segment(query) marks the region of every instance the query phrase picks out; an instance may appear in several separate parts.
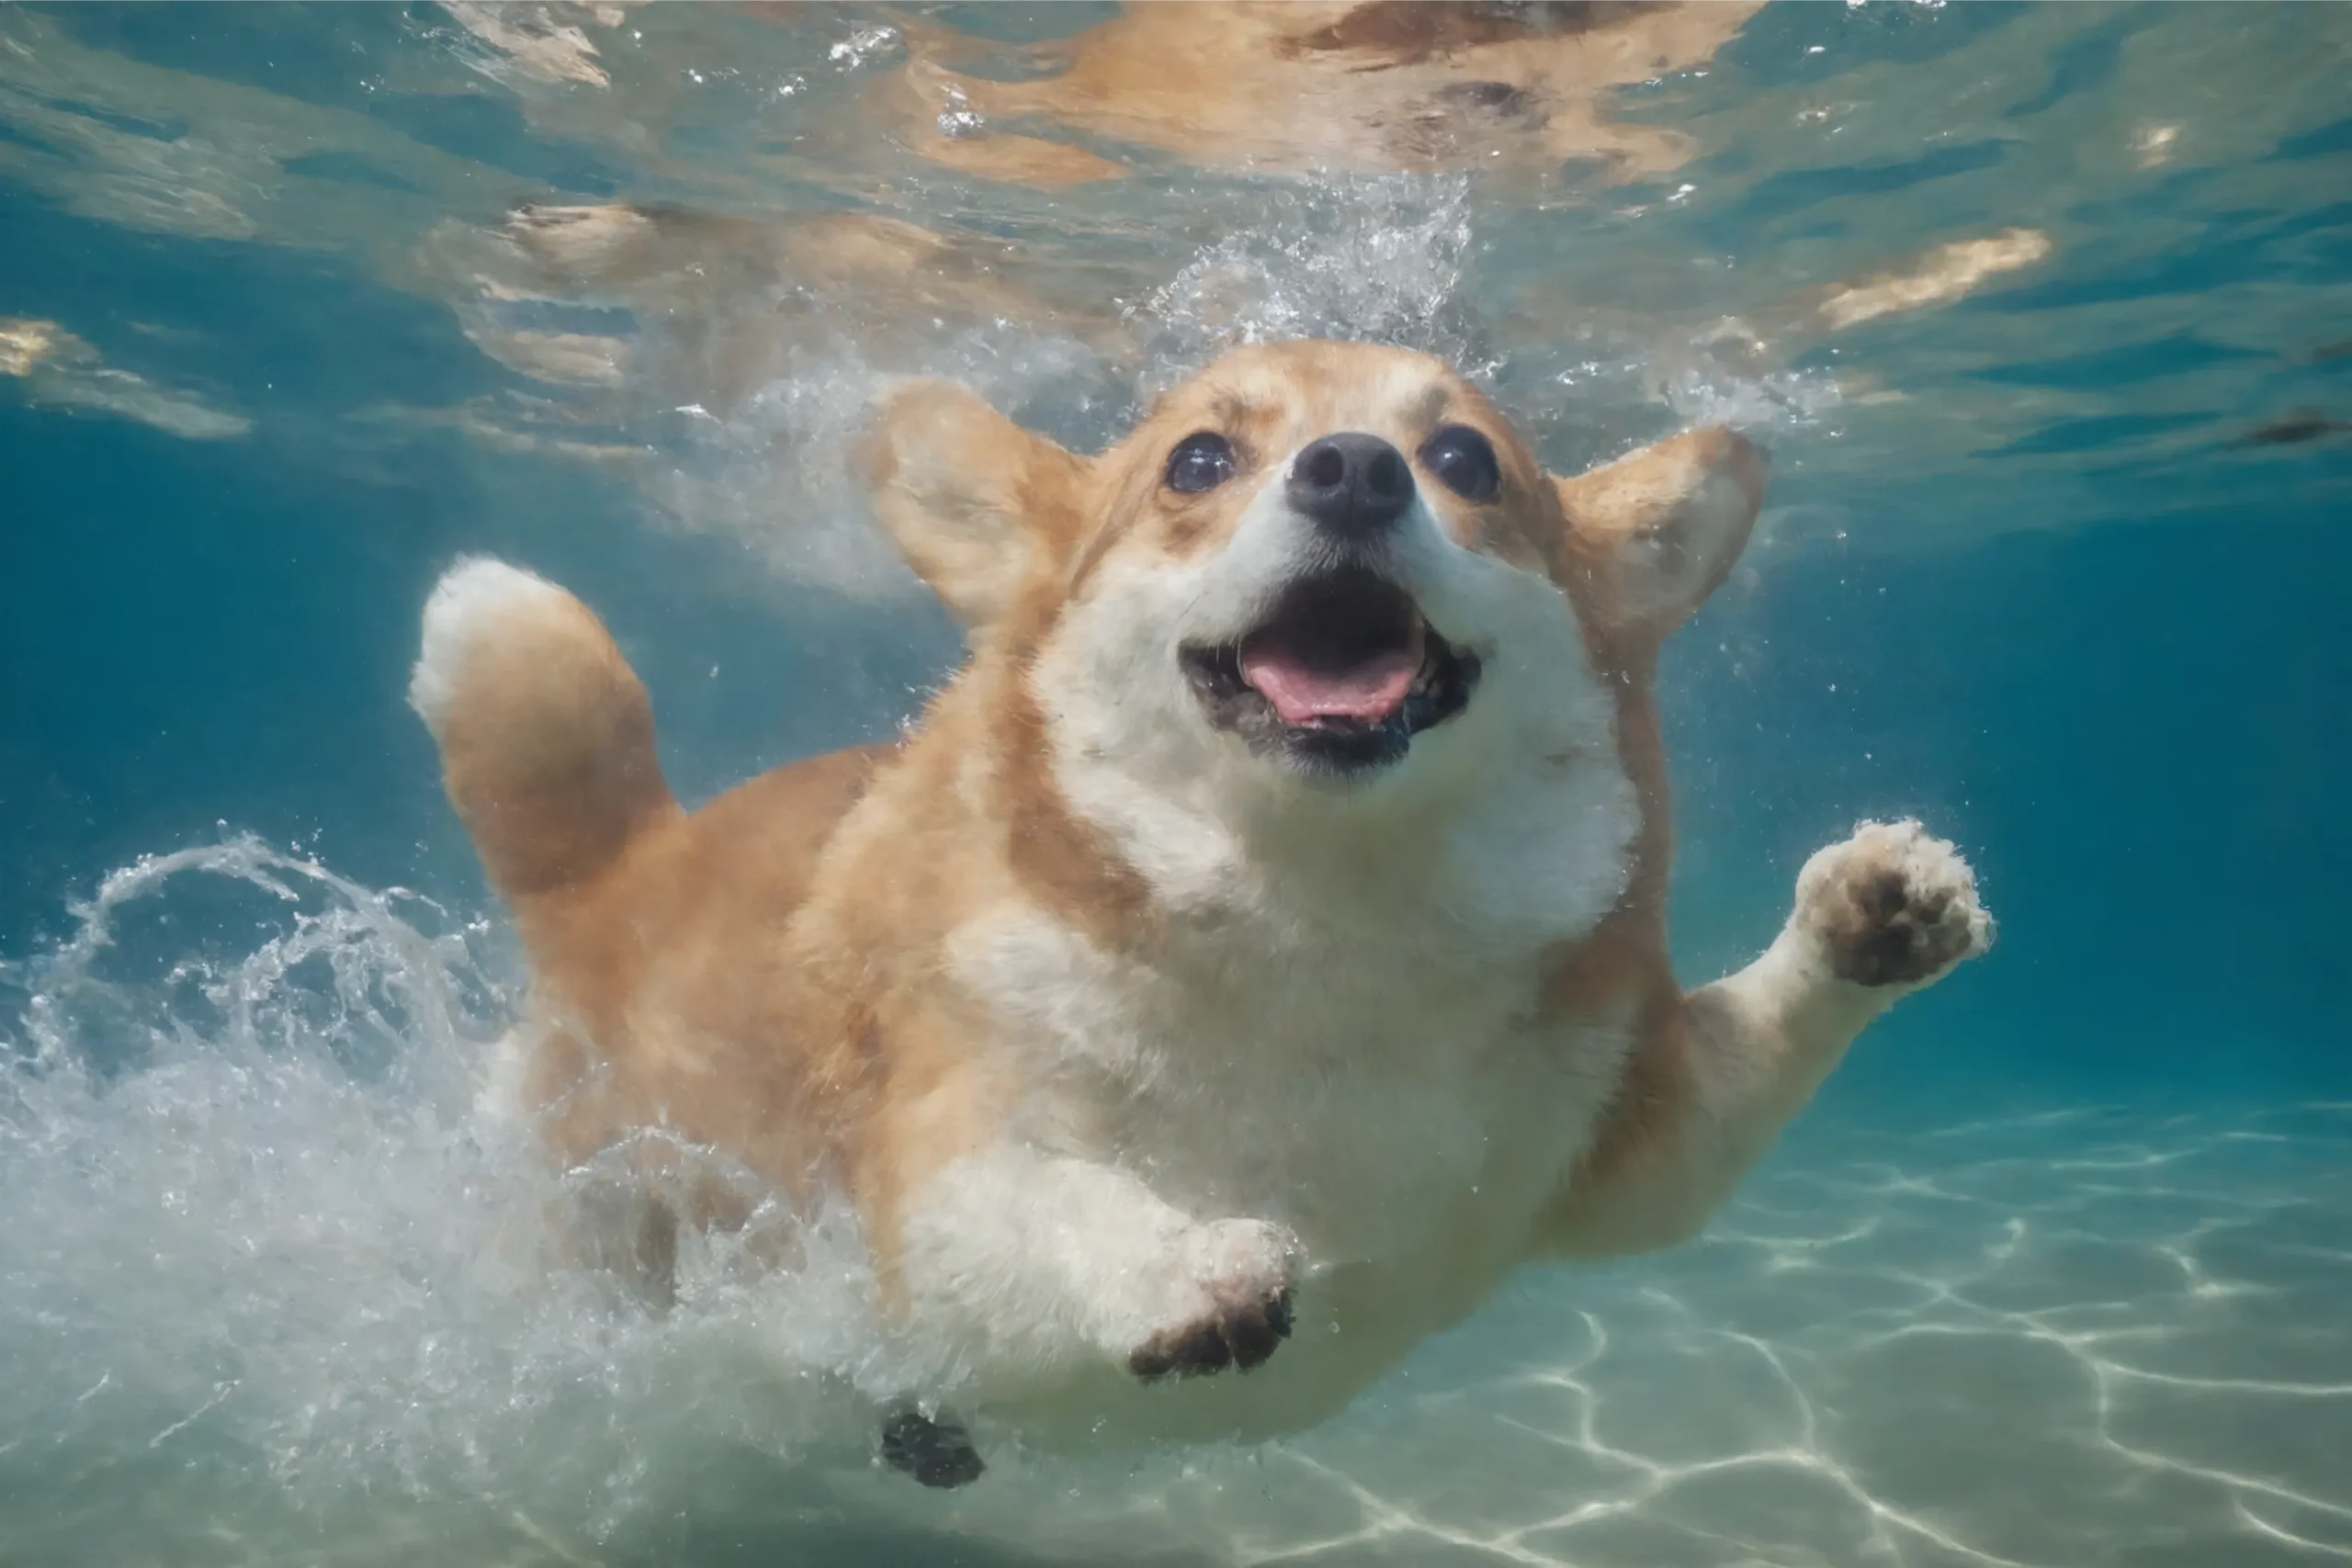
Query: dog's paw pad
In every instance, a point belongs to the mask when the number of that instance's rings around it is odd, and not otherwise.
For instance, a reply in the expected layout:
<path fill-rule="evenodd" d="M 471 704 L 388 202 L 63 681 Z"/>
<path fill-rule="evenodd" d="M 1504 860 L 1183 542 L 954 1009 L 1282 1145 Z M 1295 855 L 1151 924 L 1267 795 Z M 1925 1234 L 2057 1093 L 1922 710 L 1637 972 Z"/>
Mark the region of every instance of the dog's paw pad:
<path fill-rule="evenodd" d="M 1814 931 L 1838 977 L 1867 987 L 1924 984 L 1991 946 L 1996 925 L 1977 898 L 1973 873 L 1952 845 L 1928 834 L 1917 821 L 1865 822 L 1849 840 L 1816 852 L 1798 878 L 1797 919 Z"/>
<path fill-rule="evenodd" d="M 1201 1375 L 1231 1368 L 1246 1371 L 1262 1364 L 1292 1330 L 1292 1297 L 1286 1287 L 1261 1298 L 1224 1304 L 1205 1315 L 1158 1333 L 1129 1355 L 1129 1371 L 1147 1382 Z"/>
<path fill-rule="evenodd" d="M 1245 1371 L 1262 1364 L 1291 1333 L 1293 1322 L 1293 1269 L 1297 1245 L 1288 1231 L 1255 1221 L 1230 1220 L 1194 1228 L 1179 1249 L 1181 1287 L 1127 1357 L 1128 1370 L 1146 1381 L 1197 1376 L 1231 1368 Z"/>

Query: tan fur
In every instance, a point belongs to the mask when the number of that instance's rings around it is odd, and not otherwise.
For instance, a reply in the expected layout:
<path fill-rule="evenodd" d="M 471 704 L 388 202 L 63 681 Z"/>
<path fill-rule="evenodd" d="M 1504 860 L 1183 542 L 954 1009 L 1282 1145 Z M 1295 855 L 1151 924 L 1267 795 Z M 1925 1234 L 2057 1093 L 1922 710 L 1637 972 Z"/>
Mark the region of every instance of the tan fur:
<path fill-rule="evenodd" d="M 519 906 L 597 879 L 626 849 L 666 825 L 677 814 L 653 750 L 652 717 L 642 686 L 593 615 L 570 597 L 551 594 L 466 651 L 464 700 L 451 702 L 439 730 L 447 785 L 482 855 L 492 883 Z"/>
<path fill-rule="evenodd" d="M 906 30 L 917 55 L 895 83 L 909 143 L 936 162 L 989 178 L 1048 186 L 1123 176 L 1127 167 L 1098 152 L 1017 130 L 1033 123 L 1162 151 L 1196 164 L 1376 172 L 1508 164 L 1549 170 L 1567 160 L 1594 160 L 1618 178 L 1654 175 L 1677 167 L 1689 156 L 1688 140 L 1672 131 L 1611 119 L 1604 101 L 1611 91 L 1704 64 L 1758 7 L 1747 0 L 1493 7 L 1430 0 L 1143 0 L 1057 49 L 1065 69 L 1030 81 L 994 81 L 956 73 L 938 62 L 965 47 L 958 36 L 909 18 Z"/>
<path fill-rule="evenodd" d="M 1752 969 L 1685 998 L 1665 953 L 1669 799 L 1651 682 L 1658 644 L 1724 577 L 1762 500 L 1761 462 L 1735 434 L 1698 431 L 1570 480 L 1551 479 L 1487 399 L 1438 362 L 1397 350 L 1317 342 L 1240 350 L 1168 394 L 1122 443 L 1091 460 L 1063 452 L 950 388 L 911 386 L 885 412 L 871 454 L 879 517 L 971 633 L 971 656 L 906 742 L 795 763 L 684 814 L 659 783 L 643 693 L 583 606 L 510 568 L 461 567 L 435 595 L 414 691 L 443 747 L 448 789 L 519 923 L 537 976 L 530 1092 L 561 1153 L 576 1160 L 649 1123 L 723 1151 L 796 1196 L 836 1187 L 855 1201 L 893 1323 L 967 1376 L 972 1397 L 1159 1436 L 1287 1430 L 1334 1409 L 1421 1336 L 1467 1312 L 1522 1258 L 1663 1246 L 1695 1228 L 1877 1010 L 1983 947 L 1990 933 L 1957 858 L 1908 826 L 1877 829 L 1815 858 L 1788 931 Z M 1487 671 L 1460 716 L 1426 731 L 1379 782 L 1340 788 L 1289 779 L 1200 720 L 1159 616 L 1244 630 L 1298 533 L 1282 486 L 1293 452 L 1339 430 L 1380 435 L 1408 455 L 1447 423 L 1486 433 L 1505 475 L 1492 503 L 1464 502 L 1422 473 L 1397 569 L 1446 637 L 1484 637 Z M 1265 1373 L 1139 1392 L 1124 1377 L 1262 1357 L 1288 1326 L 1293 1290 L 1331 1330 L 1274 1354 Z M 1202 429 L 1232 443 L 1235 477 L 1198 496 L 1160 483 L 1168 451 Z"/>

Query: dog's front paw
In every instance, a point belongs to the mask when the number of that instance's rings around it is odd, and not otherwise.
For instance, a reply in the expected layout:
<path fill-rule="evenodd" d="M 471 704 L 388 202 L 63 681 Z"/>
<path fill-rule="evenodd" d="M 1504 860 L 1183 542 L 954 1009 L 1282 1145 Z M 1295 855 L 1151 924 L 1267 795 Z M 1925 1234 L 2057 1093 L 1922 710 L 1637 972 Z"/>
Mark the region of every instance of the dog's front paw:
<path fill-rule="evenodd" d="M 1230 1367 L 1246 1371 L 1264 1362 L 1291 1331 L 1293 1279 L 1297 1243 L 1285 1230 L 1254 1221 L 1228 1220 L 1197 1227 L 1183 1238 L 1171 1311 L 1127 1356 L 1128 1370 L 1147 1382 L 1211 1373 Z"/>
<path fill-rule="evenodd" d="M 1847 841 L 1820 850 L 1807 862 L 1798 879 L 1795 922 L 1814 934 L 1838 978 L 1868 987 L 1911 986 L 1932 982 L 1960 962 L 1986 951 L 1995 936 L 1995 923 L 1977 899 L 1973 873 L 1952 845 L 1928 835 L 1917 821 L 1864 822 Z"/>

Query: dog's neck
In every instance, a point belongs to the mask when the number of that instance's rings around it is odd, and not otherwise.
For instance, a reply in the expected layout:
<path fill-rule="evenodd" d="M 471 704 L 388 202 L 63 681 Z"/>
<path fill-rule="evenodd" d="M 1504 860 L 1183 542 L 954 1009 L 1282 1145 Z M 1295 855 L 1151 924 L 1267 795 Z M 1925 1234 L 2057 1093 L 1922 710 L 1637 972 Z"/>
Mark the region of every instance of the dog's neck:
<path fill-rule="evenodd" d="M 1278 951 L 1304 942 L 1340 942 L 1482 964 L 1499 956 L 1528 957 L 1587 933 L 1621 897 L 1639 815 L 1633 787 L 1613 753 L 1586 752 L 1551 758 L 1522 757 L 1432 789 L 1397 779 L 1397 787 L 1329 785 L 1296 780 L 1207 780 L 1170 790 L 1096 760 L 1058 759 L 1053 775 L 1071 810 L 1141 880 L 1172 939 L 1189 931 L 1218 947 L 1261 942 Z M 1235 773 L 1255 765 L 1238 758 Z"/>

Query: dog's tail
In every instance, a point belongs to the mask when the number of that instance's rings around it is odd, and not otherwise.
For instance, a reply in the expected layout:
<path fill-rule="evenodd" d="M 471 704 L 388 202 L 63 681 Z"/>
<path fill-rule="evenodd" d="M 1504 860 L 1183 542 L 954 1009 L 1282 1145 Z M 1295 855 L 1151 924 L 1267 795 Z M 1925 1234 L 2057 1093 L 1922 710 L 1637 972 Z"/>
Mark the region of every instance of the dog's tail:
<path fill-rule="evenodd" d="M 518 912 L 594 881 L 641 835 L 679 812 L 656 757 L 652 715 L 644 688 L 597 617 L 573 595 L 537 576 L 487 558 L 461 559 L 439 581 L 424 610 L 421 649 L 408 694 L 439 746 L 447 794 L 469 833 L 494 888 Z"/>

